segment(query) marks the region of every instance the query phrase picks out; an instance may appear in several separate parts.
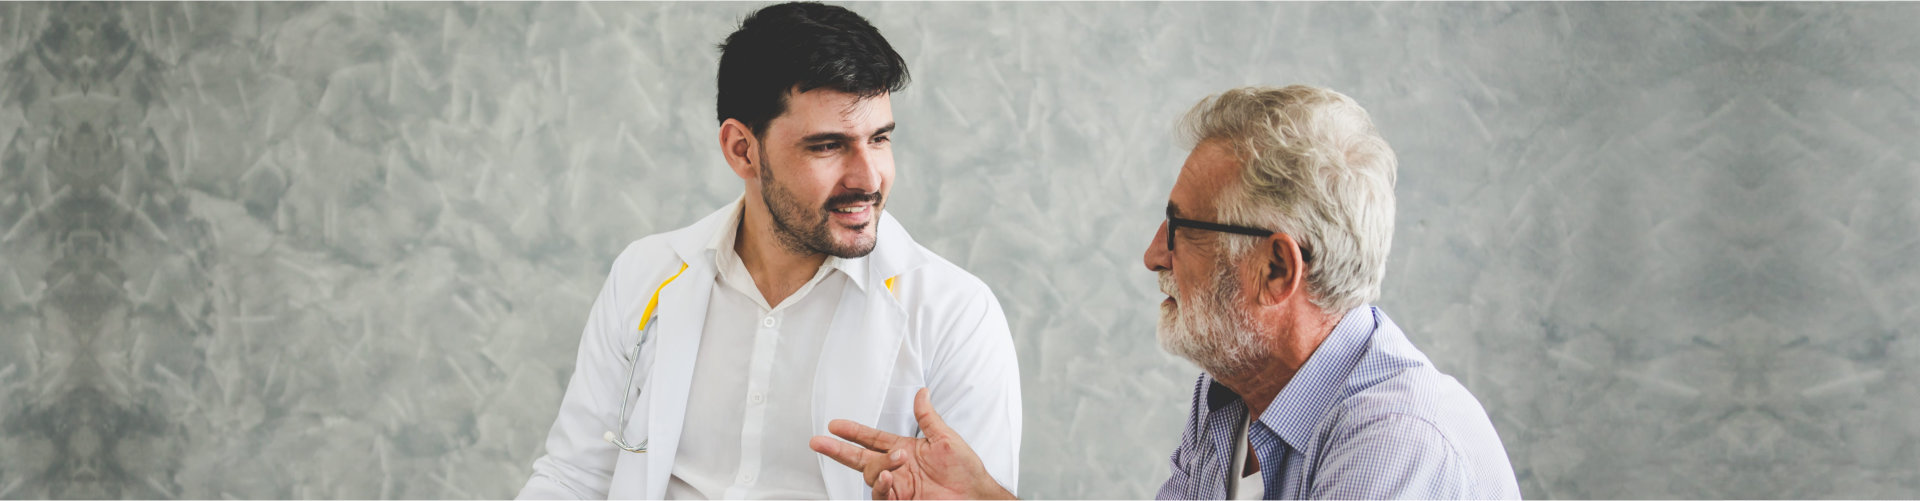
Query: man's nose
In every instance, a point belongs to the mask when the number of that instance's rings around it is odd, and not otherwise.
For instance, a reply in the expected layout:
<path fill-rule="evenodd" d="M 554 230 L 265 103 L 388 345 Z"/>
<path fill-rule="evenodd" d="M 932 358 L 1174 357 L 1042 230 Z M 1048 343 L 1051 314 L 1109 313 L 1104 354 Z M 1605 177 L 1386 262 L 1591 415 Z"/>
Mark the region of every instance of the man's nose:
<path fill-rule="evenodd" d="M 847 189 L 862 192 L 876 192 L 880 191 L 882 162 L 888 161 L 881 153 L 870 149 L 857 147 L 848 158 L 846 169 L 841 182 Z"/>
<path fill-rule="evenodd" d="M 1167 222 L 1164 221 L 1156 231 L 1152 240 L 1143 257 L 1144 263 L 1149 271 L 1157 272 L 1170 269 L 1172 262 L 1172 254 L 1168 249 L 1166 239 L 1170 237 L 1167 231 Z"/>

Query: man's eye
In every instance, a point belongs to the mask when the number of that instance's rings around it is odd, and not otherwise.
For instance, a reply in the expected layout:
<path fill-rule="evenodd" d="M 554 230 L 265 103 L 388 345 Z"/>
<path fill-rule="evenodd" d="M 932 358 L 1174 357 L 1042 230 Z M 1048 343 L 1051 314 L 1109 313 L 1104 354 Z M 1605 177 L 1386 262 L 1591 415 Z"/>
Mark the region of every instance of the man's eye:
<path fill-rule="evenodd" d="M 806 150 L 817 153 L 824 153 L 833 151 L 838 149 L 842 146 L 838 143 L 821 143 L 823 144 L 809 145 Z"/>
<path fill-rule="evenodd" d="M 876 144 L 883 144 L 891 142 L 890 136 L 877 136 L 872 139 L 872 142 Z"/>

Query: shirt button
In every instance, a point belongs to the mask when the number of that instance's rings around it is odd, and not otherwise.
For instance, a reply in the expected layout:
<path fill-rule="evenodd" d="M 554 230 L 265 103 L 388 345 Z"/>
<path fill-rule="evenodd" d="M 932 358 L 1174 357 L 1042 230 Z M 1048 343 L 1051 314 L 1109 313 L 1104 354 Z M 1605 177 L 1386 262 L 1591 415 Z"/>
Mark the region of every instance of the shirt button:
<path fill-rule="evenodd" d="M 763 327 L 768 328 L 772 328 L 776 325 L 776 321 L 774 317 L 769 316 L 764 318 L 761 323 Z"/>
<path fill-rule="evenodd" d="M 748 473 L 744 473 L 739 476 L 739 482 L 745 484 L 751 484 L 755 479 L 755 475 Z"/>
<path fill-rule="evenodd" d="M 757 392 L 750 395 L 750 401 L 755 404 L 760 404 L 764 402 L 765 398 L 763 394 Z"/>

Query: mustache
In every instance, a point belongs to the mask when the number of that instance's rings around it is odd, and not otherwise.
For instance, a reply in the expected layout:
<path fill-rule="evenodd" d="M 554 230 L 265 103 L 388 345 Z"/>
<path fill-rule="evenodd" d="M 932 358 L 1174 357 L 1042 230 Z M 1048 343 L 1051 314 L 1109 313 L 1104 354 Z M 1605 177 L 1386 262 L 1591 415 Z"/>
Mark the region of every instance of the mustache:
<path fill-rule="evenodd" d="M 1171 297 L 1179 298 L 1179 291 L 1171 270 L 1164 270 L 1157 273 L 1160 289 L 1163 293 Z"/>
<path fill-rule="evenodd" d="M 877 192 L 869 192 L 865 193 L 848 193 L 831 197 L 825 202 L 824 207 L 829 209 L 834 207 L 851 204 L 864 202 L 871 203 L 878 206 L 883 198 L 881 194 Z"/>

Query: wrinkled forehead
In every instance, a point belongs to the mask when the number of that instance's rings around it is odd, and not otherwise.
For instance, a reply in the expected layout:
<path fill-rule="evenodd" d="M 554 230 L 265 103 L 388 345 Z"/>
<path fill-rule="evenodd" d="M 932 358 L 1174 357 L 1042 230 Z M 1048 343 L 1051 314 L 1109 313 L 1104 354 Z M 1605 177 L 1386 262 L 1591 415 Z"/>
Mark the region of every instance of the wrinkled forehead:
<path fill-rule="evenodd" d="M 1169 206 L 1175 208 L 1177 215 L 1187 218 L 1213 218 L 1217 200 L 1232 183 L 1236 182 L 1240 161 L 1227 144 L 1219 140 L 1203 141 L 1193 149 L 1180 170 L 1169 198 Z"/>

